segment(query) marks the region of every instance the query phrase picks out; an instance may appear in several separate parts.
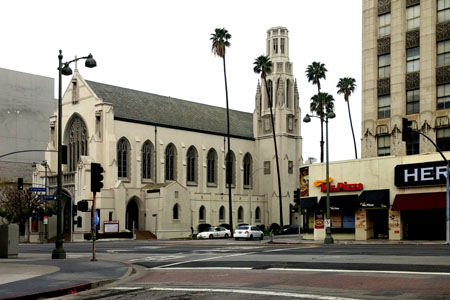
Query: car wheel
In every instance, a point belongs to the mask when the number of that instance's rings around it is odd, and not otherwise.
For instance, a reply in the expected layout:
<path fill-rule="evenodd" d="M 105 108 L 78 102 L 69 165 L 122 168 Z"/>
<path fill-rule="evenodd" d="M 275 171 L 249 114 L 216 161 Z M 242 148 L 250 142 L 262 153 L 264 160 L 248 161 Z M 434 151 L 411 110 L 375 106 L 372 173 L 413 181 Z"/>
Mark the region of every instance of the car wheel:
<path fill-rule="evenodd" d="M 261 233 L 260 240 L 263 240 L 264 239 L 264 235 L 262 234 Z"/>
<path fill-rule="evenodd" d="M 249 240 L 253 240 L 253 235 L 250 235 Z"/>
<path fill-rule="evenodd" d="M 239 238 L 235 238 L 236 242 Z"/>
<path fill-rule="evenodd" d="M 209 239 L 213 239 L 213 235 L 211 233 L 209 236 Z"/>
<path fill-rule="evenodd" d="M 229 238 L 228 234 L 225 234 L 224 238 L 227 239 Z"/>

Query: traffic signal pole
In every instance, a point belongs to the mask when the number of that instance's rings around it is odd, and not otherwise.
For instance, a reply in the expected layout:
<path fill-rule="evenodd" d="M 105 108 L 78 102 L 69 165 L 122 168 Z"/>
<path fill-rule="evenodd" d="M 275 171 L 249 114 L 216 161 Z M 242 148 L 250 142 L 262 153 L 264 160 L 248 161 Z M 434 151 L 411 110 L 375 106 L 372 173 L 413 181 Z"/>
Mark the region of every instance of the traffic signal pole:
<path fill-rule="evenodd" d="M 92 213 L 91 232 L 92 242 L 93 240 L 92 249 L 92 257 L 91 261 L 97 261 L 96 256 L 96 213 L 96 192 L 93 192 L 93 196 Z"/>

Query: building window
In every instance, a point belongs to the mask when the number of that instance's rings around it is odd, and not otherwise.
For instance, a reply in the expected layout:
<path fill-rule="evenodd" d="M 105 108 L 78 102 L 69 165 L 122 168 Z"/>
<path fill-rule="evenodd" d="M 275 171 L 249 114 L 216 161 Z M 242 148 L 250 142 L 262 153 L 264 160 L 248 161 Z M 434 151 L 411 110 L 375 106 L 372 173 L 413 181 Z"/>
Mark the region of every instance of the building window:
<path fill-rule="evenodd" d="M 384 54 L 386 55 L 382 55 L 378 56 L 378 77 L 379 79 L 388 78 L 390 77 L 390 54 Z"/>
<path fill-rule="evenodd" d="M 437 137 L 436 139 L 437 145 L 441 151 L 449 151 L 450 149 L 450 127 L 446 127 L 444 128 L 438 128 L 437 131 L 436 135 Z"/>
<path fill-rule="evenodd" d="M 390 154 L 390 135 L 383 135 L 377 137 L 377 144 L 378 156 L 389 156 Z"/>
<path fill-rule="evenodd" d="M 226 156 L 225 161 L 227 166 L 226 171 L 230 173 L 226 173 L 226 180 L 225 178 L 226 184 L 227 184 L 231 182 L 231 186 L 235 186 L 235 182 L 236 176 L 235 172 L 236 168 L 235 167 L 236 161 L 234 153 L 232 151 Z M 230 156 L 230 161 L 229 163 L 228 156 L 229 154 Z"/>
<path fill-rule="evenodd" d="M 216 152 L 214 149 L 210 149 L 208 152 L 207 159 L 207 184 L 211 185 L 215 185 L 217 184 L 216 179 L 217 178 L 216 173 L 217 167 L 216 169 L 217 156 Z"/>
<path fill-rule="evenodd" d="M 240 206 L 238 210 L 238 215 L 237 217 L 239 222 L 243 222 L 244 216 L 243 218 L 244 214 L 244 211 L 242 206 Z"/>
<path fill-rule="evenodd" d="M 273 40 L 273 53 L 276 54 L 278 53 L 278 40 L 279 39 L 275 38 Z"/>
<path fill-rule="evenodd" d="M 387 14 L 386 14 L 378 16 L 378 36 L 379 38 L 390 35 L 391 31 L 391 14 L 389 13 Z"/>
<path fill-rule="evenodd" d="M 127 139 L 123 137 L 119 141 L 117 145 L 117 155 L 118 173 L 118 177 L 121 178 L 128 178 L 128 165 L 130 149 L 129 143 Z"/>
<path fill-rule="evenodd" d="M 151 179 L 152 177 L 152 162 L 153 146 L 151 142 L 150 141 L 146 141 L 143 146 L 141 151 L 142 153 L 142 178 L 145 179 Z"/>
<path fill-rule="evenodd" d="M 407 25 L 407 30 L 412 30 L 420 27 L 420 5 L 416 5 L 409 7 L 406 9 Z"/>
<path fill-rule="evenodd" d="M 197 152 L 196 147 L 192 146 L 188 149 L 187 154 L 187 169 L 186 167 L 187 173 L 187 180 L 188 184 L 195 184 L 197 181 L 197 175 L 196 177 L 197 169 Z"/>
<path fill-rule="evenodd" d="M 437 66 L 441 66 L 450 64 L 450 40 L 445 40 L 447 41 L 438 42 L 437 45 Z"/>
<path fill-rule="evenodd" d="M 408 140 L 406 142 L 406 154 L 409 155 L 419 154 L 419 133 L 414 131 L 412 131 L 410 136 Z"/>
<path fill-rule="evenodd" d="M 284 54 L 285 52 L 285 39 L 283 38 L 281 38 L 280 41 L 281 42 L 280 47 L 281 54 Z"/>
<path fill-rule="evenodd" d="M 446 85 L 441 85 L 437 86 L 437 109 L 446 109 L 450 108 L 450 84 L 444 84 Z"/>
<path fill-rule="evenodd" d="M 250 187 L 252 178 L 251 179 L 252 165 L 252 158 L 249 152 L 244 156 L 243 165 L 243 181 L 244 187 Z"/>
<path fill-rule="evenodd" d="M 255 220 L 259 222 L 260 222 L 261 218 L 261 212 L 260 207 L 257 207 L 255 210 Z"/>
<path fill-rule="evenodd" d="M 444 22 L 450 20 L 450 0 L 438 0 L 437 5 L 437 10 L 438 14 L 437 19 L 438 19 L 438 23 Z"/>
<path fill-rule="evenodd" d="M 420 92 L 418 88 L 417 90 L 413 90 L 409 91 L 406 92 L 406 113 L 408 114 L 412 114 L 419 113 L 420 109 L 420 95 L 419 97 Z"/>
<path fill-rule="evenodd" d="M 206 211 L 205 207 L 202 205 L 199 210 L 199 220 L 201 221 L 205 221 Z"/>
<path fill-rule="evenodd" d="M 179 205 L 177 204 L 175 204 L 173 208 L 173 220 L 178 220 L 179 218 Z"/>
<path fill-rule="evenodd" d="M 273 86 L 273 82 L 270 80 L 267 81 L 268 87 L 268 94 L 269 92 L 267 104 L 268 105 L 267 108 L 272 107 Z"/>
<path fill-rule="evenodd" d="M 415 48 L 408 49 L 406 50 L 407 62 L 407 72 L 414 72 L 419 71 L 420 65 L 420 52 L 419 47 L 415 47 Z"/>
<path fill-rule="evenodd" d="M 271 173 L 270 166 L 271 168 L 270 161 L 265 161 L 264 164 L 264 174 L 267 175 Z"/>
<path fill-rule="evenodd" d="M 221 206 L 219 210 L 219 220 L 224 221 L 225 219 L 225 210 L 224 206 Z"/>
<path fill-rule="evenodd" d="M 293 161 L 288 161 L 288 174 L 293 174 Z"/>
<path fill-rule="evenodd" d="M 87 128 L 83 120 L 77 115 L 73 118 L 69 127 L 69 138 L 66 143 L 68 146 L 68 155 L 69 171 L 73 172 L 77 170 L 78 163 L 80 156 L 84 156 L 88 155 L 88 150 L 87 146 L 88 142 L 88 137 Z"/>
<path fill-rule="evenodd" d="M 384 96 L 379 96 L 378 99 L 378 119 L 389 118 L 390 116 L 390 95 L 386 95 Z"/>
<path fill-rule="evenodd" d="M 174 145 L 173 144 L 169 144 L 166 149 L 165 154 L 165 180 L 176 180 L 176 176 L 175 172 L 176 168 L 176 150 Z"/>

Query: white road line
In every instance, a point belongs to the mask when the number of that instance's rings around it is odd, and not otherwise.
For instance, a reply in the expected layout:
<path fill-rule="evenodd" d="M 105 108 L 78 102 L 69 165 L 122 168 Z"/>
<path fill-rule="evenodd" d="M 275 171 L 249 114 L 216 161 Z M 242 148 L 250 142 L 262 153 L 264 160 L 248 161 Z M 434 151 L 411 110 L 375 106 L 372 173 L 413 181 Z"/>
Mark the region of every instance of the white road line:
<path fill-rule="evenodd" d="M 111 290 L 134 290 L 145 289 L 142 287 L 111 287 L 107 289 Z"/>
<path fill-rule="evenodd" d="M 282 248 L 278 249 L 274 249 L 263 251 L 264 253 L 275 252 L 290 250 L 292 250 L 292 248 Z"/>
<path fill-rule="evenodd" d="M 168 268 L 164 268 L 164 270 L 253 270 L 253 268 L 251 267 L 172 267 Z M 157 267 L 156 267 L 152 269 L 161 269 Z"/>
<path fill-rule="evenodd" d="M 355 270 L 333 269 L 310 269 L 290 268 L 267 268 L 267 270 L 278 271 L 282 271 L 305 272 L 326 272 L 349 273 L 372 273 L 391 274 L 395 274 L 418 275 L 433 275 L 450 276 L 450 273 L 444 272 L 437 272 L 403 271 L 399 271 L 377 270 Z"/>
<path fill-rule="evenodd" d="M 257 252 L 250 252 L 248 253 L 244 253 L 234 254 L 222 256 L 206 258 L 200 259 L 192 260 L 177 262 L 174 263 L 161 266 L 152 268 L 150 269 L 158 269 L 170 267 L 177 265 L 190 263 L 194 262 L 205 261 L 209 260 L 220 259 L 230 257 L 246 255 L 250 254 L 254 254 Z"/>
<path fill-rule="evenodd" d="M 302 294 L 283 292 L 258 291 L 254 290 L 248 290 L 226 289 L 215 289 L 193 288 L 151 288 L 148 290 L 161 291 L 176 291 L 199 292 L 204 292 L 227 293 L 250 294 L 258 295 L 275 296 L 279 296 L 297 298 L 307 299 L 324 300 L 357 300 L 356 298 L 352 298 L 338 297 L 317 295 L 307 294 Z"/>

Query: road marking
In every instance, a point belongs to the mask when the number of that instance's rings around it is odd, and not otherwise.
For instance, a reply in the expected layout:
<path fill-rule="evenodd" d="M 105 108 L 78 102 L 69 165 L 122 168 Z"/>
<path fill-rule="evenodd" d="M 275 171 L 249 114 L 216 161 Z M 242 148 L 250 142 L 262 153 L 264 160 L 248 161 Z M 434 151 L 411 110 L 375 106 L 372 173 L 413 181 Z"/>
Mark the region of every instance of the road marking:
<path fill-rule="evenodd" d="M 166 270 L 252 270 L 255 268 L 251 267 L 172 267 L 168 268 L 163 268 Z M 156 267 L 152 269 L 158 269 L 161 267 Z"/>
<path fill-rule="evenodd" d="M 111 290 L 134 290 L 145 289 L 142 287 L 111 287 L 107 289 Z"/>
<path fill-rule="evenodd" d="M 176 255 L 154 255 L 152 256 L 151 256 L 143 258 L 138 258 L 129 260 L 129 262 L 139 262 L 156 261 L 163 261 L 167 260 L 184 258 L 186 256 Z"/>
<path fill-rule="evenodd" d="M 123 249 L 110 249 L 105 251 L 108 253 L 115 253 L 126 252 L 130 252 L 133 250 Z"/>
<path fill-rule="evenodd" d="M 283 248 L 281 249 L 274 249 L 263 251 L 264 253 L 275 252 L 283 251 L 288 250 L 292 250 L 292 248 Z"/>
<path fill-rule="evenodd" d="M 150 288 L 149 290 L 160 291 L 175 291 L 198 292 L 204 292 L 227 293 L 250 294 L 258 295 L 271 296 L 279 296 L 297 298 L 307 299 L 326 300 L 359 300 L 355 298 L 338 297 L 306 294 L 300 294 L 284 292 L 275 292 L 265 291 L 247 290 L 225 289 L 215 289 L 193 288 L 154 288 Z"/>
<path fill-rule="evenodd" d="M 437 272 L 403 271 L 399 271 L 377 270 L 355 270 L 333 269 L 309 269 L 289 268 L 267 268 L 266 270 L 279 271 L 283 271 L 306 272 L 329 272 L 352 273 L 374 273 L 391 274 L 395 274 L 418 275 L 435 275 L 450 276 L 450 273 L 444 272 Z"/>
<path fill-rule="evenodd" d="M 142 246 L 140 247 L 135 247 L 138 249 L 151 249 L 149 250 L 156 249 L 164 248 L 161 246 Z"/>
<path fill-rule="evenodd" d="M 179 262 L 174 263 L 157 267 L 151 268 L 154 269 L 159 269 L 171 267 L 177 265 L 190 263 L 195 262 L 210 260 L 226 258 L 228 257 L 241 256 L 250 254 L 254 254 L 257 252 L 251 252 L 247 253 L 241 253 L 228 255 L 215 257 L 205 258 L 201 259 L 191 260 Z"/>

